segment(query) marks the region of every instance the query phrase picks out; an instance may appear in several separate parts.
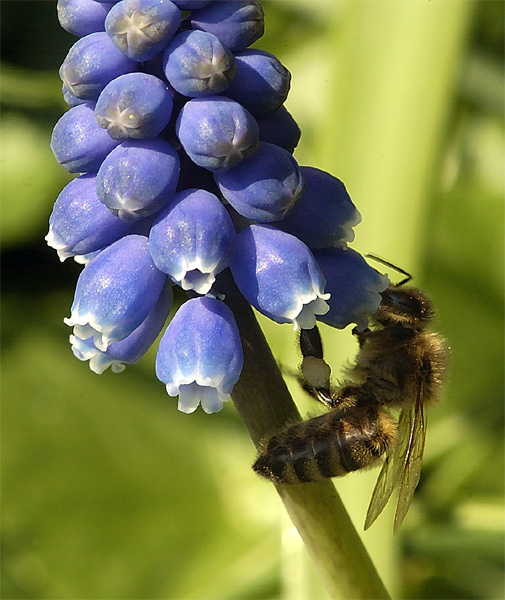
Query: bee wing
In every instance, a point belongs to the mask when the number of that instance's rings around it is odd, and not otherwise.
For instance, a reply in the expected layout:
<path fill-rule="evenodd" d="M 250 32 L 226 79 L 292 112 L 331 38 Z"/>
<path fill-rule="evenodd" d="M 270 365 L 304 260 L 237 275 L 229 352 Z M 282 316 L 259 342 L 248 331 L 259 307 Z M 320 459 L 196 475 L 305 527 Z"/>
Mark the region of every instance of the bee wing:
<path fill-rule="evenodd" d="M 398 485 L 402 476 L 404 462 L 404 458 L 408 450 L 408 445 L 409 433 L 411 429 L 411 411 L 402 411 L 398 423 L 398 440 L 393 449 L 387 454 L 375 486 L 368 509 L 365 521 L 364 530 L 368 529 L 382 512 L 394 490 Z"/>
<path fill-rule="evenodd" d="M 394 522 L 394 533 L 396 533 L 401 525 L 407 513 L 413 498 L 414 493 L 420 478 L 426 435 L 426 424 L 422 401 L 422 397 L 423 385 L 419 388 L 408 439 L 407 451 L 405 457 L 403 474 L 400 485 L 398 502 Z"/>
<path fill-rule="evenodd" d="M 374 522 L 383 510 L 389 499 L 394 488 L 393 483 L 393 454 L 386 456 L 386 457 L 376 483 L 367 512 L 364 526 L 364 530 L 367 530 Z"/>

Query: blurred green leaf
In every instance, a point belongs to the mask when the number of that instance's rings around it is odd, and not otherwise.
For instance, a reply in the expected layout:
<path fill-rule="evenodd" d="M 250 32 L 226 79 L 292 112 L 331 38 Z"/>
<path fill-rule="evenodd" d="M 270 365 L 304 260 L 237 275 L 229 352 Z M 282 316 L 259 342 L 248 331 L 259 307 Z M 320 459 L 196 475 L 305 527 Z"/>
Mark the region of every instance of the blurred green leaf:
<path fill-rule="evenodd" d="M 53 204 L 62 186 L 71 179 L 56 162 L 49 148 L 49 134 L 47 130 L 40 127 L 31 119 L 20 113 L 3 113 L 0 133 L 2 140 L 0 151 L 0 181 L 2 201 L 1 235 L 2 247 L 12 246 L 29 242 L 33 235 L 47 229 L 47 221 Z"/>
<path fill-rule="evenodd" d="M 62 97 L 61 91 L 62 83 L 55 71 L 47 72 L 42 72 L 14 67 L 9 65 L 3 64 L 1 74 L 2 101 L 3 105 L 18 109 L 22 108 L 20 107 L 33 109 L 55 105 L 65 106 Z"/>
<path fill-rule="evenodd" d="M 214 477 L 216 455 L 212 451 L 217 436 L 226 451 L 242 457 L 242 468 L 251 461 L 249 445 L 242 437 L 238 446 L 231 429 L 214 420 L 204 423 L 176 412 L 174 399 L 170 400 L 152 373 L 96 376 L 89 371 L 86 364 L 74 360 L 63 336 L 56 337 L 47 331 L 42 322 L 21 334 L 9 347 L 2 366 L 9 377 L 3 384 L 3 477 L 9 491 L 2 505 L 4 597 L 35 598 L 200 598 L 206 582 L 216 598 L 227 598 L 231 588 L 243 589 L 247 578 L 252 588 L 258 575 L 246 576 L 247 554 L 264 558 L 266 549 L 279 543 L 252 526 L 256 515 L 242 513 L 234 530 L 229 527 L 230 514 L 224 511 L 224 500 L 234 482 L 218 467 L 219 478 Z M 276 563 L 263 560 L 265 572 L 260 581 L 269 580 Z M 250 483 L 238 490 L 239 509 Z M 214 572 L 221 572 L 221 578 L 212 579 Z M 245 469 L 251 482 L 255 476 Z"/>

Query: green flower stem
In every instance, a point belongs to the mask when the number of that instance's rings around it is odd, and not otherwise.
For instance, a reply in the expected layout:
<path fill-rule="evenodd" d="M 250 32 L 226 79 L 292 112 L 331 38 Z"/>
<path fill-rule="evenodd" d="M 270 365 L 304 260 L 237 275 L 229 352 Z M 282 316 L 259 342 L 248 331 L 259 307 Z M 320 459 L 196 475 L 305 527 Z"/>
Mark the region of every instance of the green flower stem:
<path fill-rule="evenodd" d="M 278 485 L 277 490 L 292 521 L 298 530 L 310 555 L 319 571 L 332 598 L 359 599 L 384 599 L 390 597 L 375 569 L 332 483 L 328 481 L 298 485 Z M 245 362 L 241 377 L 233 392 L 233 401 L 256 446 L 260 445 L 262 440 L 291 423 L 301 420 L 270 350 L 251 308 L 230 281 L 226 293 L 226 302 L 233 311 L 241 333 Z"/>

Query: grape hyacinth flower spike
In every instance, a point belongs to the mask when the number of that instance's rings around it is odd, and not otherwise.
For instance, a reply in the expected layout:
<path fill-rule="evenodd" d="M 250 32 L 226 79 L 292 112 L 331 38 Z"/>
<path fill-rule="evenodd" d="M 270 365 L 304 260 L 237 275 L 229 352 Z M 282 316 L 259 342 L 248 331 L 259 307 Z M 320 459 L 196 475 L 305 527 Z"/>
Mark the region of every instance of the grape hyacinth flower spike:
<path fill-rule="evenodd" d="M 264 12 L 258 0 L 124 0 L 105 2 L 88 0 L 58 0 L 61 25 L 80 37 L 67 54 L 60 69 L 65 99 L 70 107 L 54 128 L 51 144 L 55 157 L 67 171 L 77 174 L 56 199 L 46 240 L 64 261 L 68 256 L 86 265 L 78 280 L 70 317 L 64 321 L 72 327 L 72 352 L 98 374 L 110 367 L 114 373 L 139 360 L 163 329 L 172 305 L 172 285 L 188 298 L 176 309 L 159 346 L 155 369 L 170 395 L 179 395 L 179 410 L 192 413 L 200 403 L 206 413 L 217 412 L 228 398 L 240 376 L 243 360 L 239 331 L 231 307 L 234 293 L 276 323 L 289 323 L 296 329 L 313 327 L 318 319 L 340 329 L 350 322 L 366 327 L 367 314 L 375 311 L 386 282 L 356 252 L 346 249 L 361 218 L 341 180 L 312 167 L 300 167 L 292 154 L 300 138 L 299 126 L 283 105 L 289 91 L 291 74 L 273 54 L 249 47 L 264 34 Z M 220 289 L 231 277 L 236 285 Z"/>

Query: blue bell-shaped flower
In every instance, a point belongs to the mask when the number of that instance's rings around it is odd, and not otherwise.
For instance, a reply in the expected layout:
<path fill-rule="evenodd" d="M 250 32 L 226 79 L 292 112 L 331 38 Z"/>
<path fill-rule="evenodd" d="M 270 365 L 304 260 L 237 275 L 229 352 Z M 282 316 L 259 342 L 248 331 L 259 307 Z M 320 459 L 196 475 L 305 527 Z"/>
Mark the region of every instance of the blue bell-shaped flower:
<path fill-rule="evenodd" d="M 344 328 L 351 323 L 355 323 L 360 330 L 365 329 L 368 324 L 368 316 L 374 314 L 377 310 L 381 301 L 380 292 L 384 291 L 389 285 L 389 278 L 385 275 L 381 274 L 371 267 L 359 253 L 351 249 L 335 248 L 314 251 L 314 256 L 327 282 L 326 289 L 332 295 L 328 302 L 330 309 L 326 314 L 318 316 L 318 320 L 337 328 Z"/>
<path fill-rule="evenodd" d="M 179 396 L 178 409 L 189 414 L 195 411 L 200 403 L 206 414 L 220 411 L 224 402 L 229 400 L 230 394 L 241 373 L 243 362 L 243 356 L 239 333 L 232 311 L 221 301 L 207 296 L 188 300 L 180 307 L 167 328 L 160 342 L 156 360 L 156 375 L 166 386 L 167 393 L 171 396 Z"/>
<path fill-rule="evenodd" d="M 171 279 L 185 290 L 192 290 L 203 295 L 209 293 L 217 274 L 227 267 L 235 249 L 236 233 L 229 214 L 216 196 L 204 190 L 198 189 L 189 189 L 176 194 L 174 201 L 156 217 L 149 236 L 151 254 L 158 269 L 169 275 Z"/>
<path fill-rule="evenodd" d="M 91 260 L 81 273 L 78 280 L 70 318 L 63 319 L 66 324 L 74 327 L 74 335 L 84 340 L 92 337 L 94 345 L 100 350 L 105 351 L 110 344 L 125 338 L 141 325 L 159 298 L 167 277 L 156 268 L 149 251 L 147 238 L 139 235 L 129 235 L 122 238 L 101 252 Z"/>
<path fill-rule="evenodd" d="M 142 324 L 124 339 L 110 344 L 105 351 L 100 350 L 94 345 L 92 337 L 83 340 L 72 334 L 70 340 L 73 354 L 80 360 L 84 361 L 89 360 L 89 366 L 92 371 L 101 375 L 109 366 L 112 372 L 117 373 L 122 372 L 127 364 L 134 364 L 144 355 L 157 338 L 168 316 L 172 303 L 172 286 L 168 282 L 162 291 L 158 300 Z"/>
<path fill-rule="evenodd" d="M 327 301 L 331 297 L 325 290 L 326 281 L 308 247 L 297 238 L 272 226 L 264 225 L 251 225 L 237 235 L 237 248 L 230 266 L 235 281 L 241 293 L 257 310 L 278 323 L 293 323 L 295 331 L 301 328 L 309 329 L 315 326 L 317 316 L 325 314 L 329 309 Z"/>

